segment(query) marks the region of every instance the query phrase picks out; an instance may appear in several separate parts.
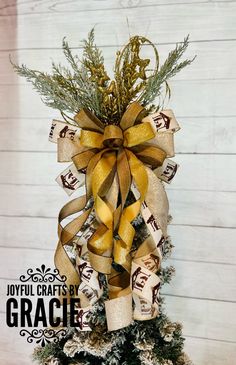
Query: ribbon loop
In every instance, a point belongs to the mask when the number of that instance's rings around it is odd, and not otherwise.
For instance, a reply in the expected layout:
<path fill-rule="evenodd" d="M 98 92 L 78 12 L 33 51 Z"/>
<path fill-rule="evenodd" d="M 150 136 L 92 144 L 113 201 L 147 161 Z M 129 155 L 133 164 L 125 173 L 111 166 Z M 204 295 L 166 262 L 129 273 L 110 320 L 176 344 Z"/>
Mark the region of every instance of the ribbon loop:
<path fill-rule="evenodd" d="M 81 145 L 85 147 L 92 148 L 102 148 L 103 146 L 103 135 L 100 133 L 92 131 L 84 130 L 83 129 L 81 130 L 80 141 Z"/>
<path fill-rule="evenodd" d="M 103 123 L 99 120 L 96 116 L 86 109 L 82 109 L 75 115 L 74 119 L 80 127 L 85 129 L 92 130 L 100 132 L 102 132 L 104 127 Z"/>
<path fill-rule="evenodd" d="M 122 131 L 118 126 L 112 125 L 107 125 L 104 130 L 103 141 L 103 145 L 106 147 L 112 148 L 113 147 L 120 147 L 123 143 L 123 135 Z"/>
<path fill-rule="evenodd" d="M 124 131 L 124 146 L 127 147 L 132 147 L 138 145 L 151 139 L 155 137 L 155 133 L 150 123 L 148 122 L 144 122 L 146 123 L 141 123 L 129 128 Z"/>
<path fill-rule="evenodd" d="M 120 122 L 120 127 L 124 130 L 133 126 L 135 122 L 140 122 L 146 112 L 145 108 L 142 106 L 137 102 L 134 102 L 130 104 L 123 115 Z"/>
<path fill-rule="evenodd" d="M 166 152 L 159 148 L 153 145 L 138 145 L 140 146 L 133 147 L 132 150 L 135 154 L 141 161 L 147 165 L 151 166 L 153 170 L 154 169 L 162 165 L 167 156 Z"/>

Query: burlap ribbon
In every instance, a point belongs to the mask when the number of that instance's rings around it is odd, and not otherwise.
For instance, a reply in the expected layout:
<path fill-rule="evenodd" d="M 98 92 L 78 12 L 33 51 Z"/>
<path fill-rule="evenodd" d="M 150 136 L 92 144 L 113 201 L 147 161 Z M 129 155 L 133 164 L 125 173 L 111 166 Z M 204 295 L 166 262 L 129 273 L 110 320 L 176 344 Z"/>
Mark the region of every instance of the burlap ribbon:
<path fill-rule="evenodd" d="M 147 116 L 143 119 L 146 113 L 143 107 L 134 101 L 124 113 L 119 125 L 105 125 L 97 118 L 87 110 L 82 110 L 74 117 L 79 127 L 71 126 L 54 120 L 50 134 L 50 140 L 55 141 L 58 137 L 58 161 L 63 162 L 73 161 L 73 165 L 63 172 L 57 179 L 65 190 L 75 190 L 85 182 L 81 177 L 86 171 L 86 195 L 73 200 L 64 206 L 59 215 L 59 240 L 55 255 L 55 263 L 61 274 L 67 275 L 67 285 L 72 285 L 80 281 L 78 274 L 64 249 L 64 245 L 70 245 L 93 210 L 96 217 L 96 225 L 93 233 L 87 242 L 87 246 L 89 254 L 89 264 L 92 270 L 109 275 L 109 293 L 110 299 L 105 303 L 109 331 L 128 326 L 133 319 L 150 319 L 158 314 L 158 297 L 160 281 L 156 273 L 160 266 L 161 258 L 161 247 L 166 230 L 168 207 L 168 201 L 161 183 L 162 175 L 170 182 L 173 176 L 169 176 L 171 171 L 166 163 L 164 169 L 160 170 L 166 158 L 174 155 L 173 140 L 173 134 L 179 127 L 172 112 L 165 111 Z M 158 234 L 153 234 L 151 229 L 149 238 L 143 243 L 135 254 L 131 252 L 132 244 L 135 232 L 132 222 L 138 215 L 141 211 L 148 227 L 154 227 Z M 136 200 L 133 204 L 127 205 L 127 196 L 132 187 Z M 123 266 L 125 270 L 122 274 L 116 272 L 112 267 L 112 261 Z M 62 222 L 69 217 L 75 214 L 79 215 L 63 227 Z M 154 202 L 154 208 L 151 212 L 148 207 Z M 135 311 L 132 310 L 132 297 L 135 303 Z M 147 208 L 151 216 L 147 218 Z"/>

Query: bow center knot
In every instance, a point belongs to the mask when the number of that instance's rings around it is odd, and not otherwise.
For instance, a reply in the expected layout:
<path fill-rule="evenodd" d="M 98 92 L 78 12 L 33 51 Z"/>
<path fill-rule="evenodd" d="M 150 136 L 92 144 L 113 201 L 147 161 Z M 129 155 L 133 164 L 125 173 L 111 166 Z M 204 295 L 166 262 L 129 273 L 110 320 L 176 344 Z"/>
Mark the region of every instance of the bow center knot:
<path fill-rule="evenodd" d="M 103 145 L 106 147 L 110 148 L 114 148 L 119 147 L 123 145 L 123 133 L 120 127 L 119 127 L 115 125 L 107 125 L 104 130 L 103 139 Z"/>

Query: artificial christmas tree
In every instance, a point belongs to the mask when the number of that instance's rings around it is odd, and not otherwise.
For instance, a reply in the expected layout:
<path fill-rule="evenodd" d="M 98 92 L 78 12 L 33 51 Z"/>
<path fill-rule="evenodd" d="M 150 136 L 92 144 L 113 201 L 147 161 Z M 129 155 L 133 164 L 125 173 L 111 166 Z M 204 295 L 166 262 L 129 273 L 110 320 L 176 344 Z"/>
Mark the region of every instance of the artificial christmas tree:
<path fill-rule="evenodd" d="M 166 97 L 171 96 L 167 80 L 193 61 L 178 62 L 188 45 L 188 37 L 172 51 L 160 68 L 157 47 L 144 37 L 133 36 L 122 50 L 117 53 L 114 72 L 114 80 L 111 81 L 105 69 L 101 52 L 94 42 L 94 30 L 83 43 L 83 55 L 81 60 L 72 54 L 67 42 L 63 39 L 63 50 L 71 69 L 52 63 L 52 74 L 31 70 L 25 66 L 14 65 L 15 70 L 33 84 L 47 105 L 60 111 L 64 121 L 53 120 L 48 140 L 58 143 L 58 162 L 70 162 L 69 166 L 55 179 L 68 195 L 79 193 L 84 186 L 84 195 L 74 199 L 64 206 L 59 215 L 59 240 L 55 255 L 55 264 L 61 275 L 65 275 L 68 288 L 79 283 L 78 296 L 80 303 L 76 319 L 78 326 L 68 329 L 67 334 L 56 342 L 35 349 L 34 358 L 42 364 L 93 364 L 110 365 L 115 364 L 172 365 L 191 365 L 190 361 L 183 351 L 182 325 L 170 321 L 164 311 L 164 300 L 160 293 L 163 284 L 169 283 L 174 273 L 174 267 L 163 267 L 162 262 L 170 256 L 173 246 L 167 232 L 167 225 L 170 219 L 164 184 L 171 182 L 179 166 L 169 158 L 174 156 L 173 136 L 179 126 L 172 111 L 163 109 Z M 143 58 L 142 53 L 146 46 L 152 47 L 154 52 L 154 66 L 148 58 Z M 158 106 L 152 103 L 158 99 Z"/>

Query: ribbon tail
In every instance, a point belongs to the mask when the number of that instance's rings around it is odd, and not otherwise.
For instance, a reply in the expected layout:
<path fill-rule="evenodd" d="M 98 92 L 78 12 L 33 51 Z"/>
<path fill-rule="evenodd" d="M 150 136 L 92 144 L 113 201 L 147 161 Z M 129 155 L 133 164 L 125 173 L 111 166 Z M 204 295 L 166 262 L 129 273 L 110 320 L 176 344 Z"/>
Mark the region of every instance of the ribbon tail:
<path fill-rule="evenodd" d="M 103 155 L 96 165 L 91 174 L 91 186 L 95 204 L 94 206 L 97 219 L 100 224 L 98 228 L 89 241 L 88 245 L 90 260 L 92 265 L 96 270 L 107 274 L 110 273 L 112 260 L 111 258 L 113 242 L 113 210 L 111 204 L 105 200 L 114 179 L 116 160 L 116 154 L 112 151 L 111 153 Z"/>
<path fill-rule="evenodd" d="M 123 149 L 119 151 L 117 159 L 117 172 L 119 183 L 119 187 L 121 195 L 122 207 L 123 209 L 130 189 L 131 183 L 131 176 L 129 164 L 127 157 L 127 156 L 124 149 Z"/>
<path fill-rule="evenodd" d="M 76 213 L 80 213 L 85 207 L 87 202 L 86 196 L 82 196 L 71 201 L 64 206 L 61 210 L 59 214 L 58 231 L 59 240 L 57 246 L 54 257 L 55 266 L 59 271 L 60 275 L 66 277 L 66 286 L 73 285 L 80 282 L 80 280 L 75 268 L 68 256 L 63 246 L 70 243 L 70 242 L 80 230 L 90 214 L 90 209 L 86 210 L 80 215 L 69 223 L 64 227 L 61 224 L 63 220 L 71 215 Z"/>
<path fill-rule="evenodd" d="M 109 280 L 109 294 L 110 300 L 105 301 L 105 307 L 107 322 L 108 331 L 114 331 L 126 327 L 130 325 L 133 319 L 132 299 L 132 295 L 129 283 L 130 281 L 130 277 L 129 273 L 125 272 L 121 273 L 114 271 Z"/>
<path fill-rule="evenodd" d="M 139 320 L 148 320 L 154 318 L 158 315 L 159 300 L 160 278 L 155 274 L 160 268 L 162 257 L 160 249 L 157 242 L 156 242 L 149 236 L 141 245 L 137 251 L 135 255 L 132 263 L 131 280 L 130 284 L 132 289 L 133 298 L 135 303 L 134 315 L 134 319 Z"/>
<path fill-rule="evenodd" d="M 157 177 L 153 171 L 146 166 L 146 170 L 148 177 L 148 190 L 146 195 L 145 200 L 151 212 L 156 220 L 158 225 L 161 229 L 164 235 L 167 236 L 167 224 L 168 220 L 169 204 L 168 199 L 163 184 Z"/>

